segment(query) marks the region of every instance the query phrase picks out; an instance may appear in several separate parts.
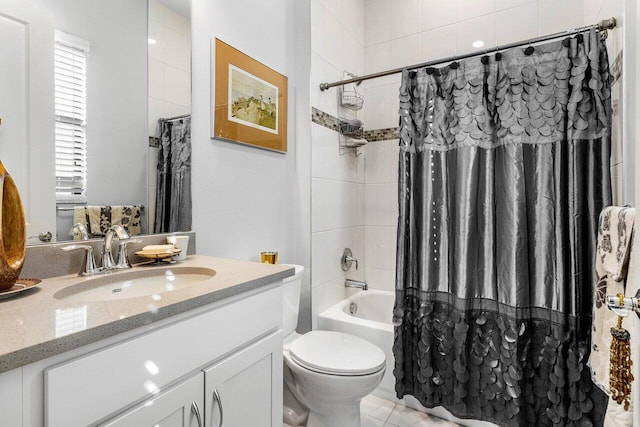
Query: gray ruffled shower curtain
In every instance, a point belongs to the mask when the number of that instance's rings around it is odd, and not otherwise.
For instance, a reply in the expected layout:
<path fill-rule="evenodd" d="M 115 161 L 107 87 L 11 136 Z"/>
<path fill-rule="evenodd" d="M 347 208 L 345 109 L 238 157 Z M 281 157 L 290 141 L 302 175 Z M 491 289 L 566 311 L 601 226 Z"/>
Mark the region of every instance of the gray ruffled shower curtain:
<path fill-rule="evenodd" d="M 176 120 L 160 120 L 160 128 L 161 132 L 158 156 L 157 171 L 156 210 L 155 216 L 154 233 L 159 233 L 191 230 L 192 209 L 191 188 L 191 117 L 187 117 Z"/>
<path fill-rule="evenodd" d="M 533 51 L 517 48 L 496 55 L 467 59 L 443 68 L 425 68 L 403 74 L 400 95 L 399 213 L 398 223 L 394 353 L 397 396 L 414 395 L 425 407 L 443 406 L 458 417 L 485 420 L 504 426 L 601 425 L 607 397 L 593 385 L 586 362 L 588 358 L 596 234 L 599 211 L 611 202 L 610 176 L 611 84 L 606 47 L 595 31 L 572 38 L 535 47 Z"/>

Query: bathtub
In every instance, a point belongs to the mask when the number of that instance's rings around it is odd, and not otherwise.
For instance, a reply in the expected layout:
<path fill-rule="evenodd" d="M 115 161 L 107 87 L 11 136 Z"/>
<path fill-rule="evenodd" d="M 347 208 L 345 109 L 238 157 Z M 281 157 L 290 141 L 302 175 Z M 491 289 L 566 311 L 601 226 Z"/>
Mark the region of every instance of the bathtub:
<path fill-rule="evenodd" d="M 462 425 L 473 427 L 496 427 L 491 423 L 474 420 L 461 420 L 455 417 L 442 407 L 432 408 L 425 408 L 412 396 L 406 396 L 401 400 L 397 399 L 395 392 L 395 379 L 393 375 L 394 361 L 392 350 L 394 335 L 392 320 L 392 313 L 395 296 L 393 292 L 377 290 L 370 290 L 366 291 L 360 291 L 343 300 L 319 314 L 317 324 L 319 330 L 329 330 L 347 333 L 363 338 L 379 346 L 385 352 L 387 366 L 385 374 L 380 385 L 372 394 L 390 401 L 398 403 Z"/>

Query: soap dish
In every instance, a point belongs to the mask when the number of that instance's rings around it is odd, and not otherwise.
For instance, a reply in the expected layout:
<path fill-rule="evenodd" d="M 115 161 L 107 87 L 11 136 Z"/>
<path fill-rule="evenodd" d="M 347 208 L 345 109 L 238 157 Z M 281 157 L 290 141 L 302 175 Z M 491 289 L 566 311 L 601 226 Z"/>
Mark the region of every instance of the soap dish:
<path fill-rule="evenodd" d="M 160 264 L 164 261 L 171 261 L 171 257 L 178 255 L 182 249 L 174 248 L 172 252 L 143 251 L 138 251 L 134 253 L 143 258 L 151 259 L 155 260 L 154 265 Z"/>
<path fill-rule="evenodd" d="M 42 281 L 39 279 L 19 278 L 14 285 L 10 288 L 4 291 L 0 291 L 0 299 L 4 299 L 13 297 L 18 295 L 25 291 L 35 288 Z"/>

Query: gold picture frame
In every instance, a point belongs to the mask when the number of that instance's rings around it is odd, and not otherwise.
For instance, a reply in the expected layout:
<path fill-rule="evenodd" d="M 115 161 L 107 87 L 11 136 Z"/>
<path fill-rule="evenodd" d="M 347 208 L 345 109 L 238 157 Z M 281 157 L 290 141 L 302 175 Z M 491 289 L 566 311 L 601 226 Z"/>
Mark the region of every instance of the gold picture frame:
<path fill-rule="evenodd" d="M 215 72 L 213 120 L 213 128 L 212 137 L 282 153 L 287 153 L 287 77 L 264 65 L 224 42 L 215 38 Z"/>

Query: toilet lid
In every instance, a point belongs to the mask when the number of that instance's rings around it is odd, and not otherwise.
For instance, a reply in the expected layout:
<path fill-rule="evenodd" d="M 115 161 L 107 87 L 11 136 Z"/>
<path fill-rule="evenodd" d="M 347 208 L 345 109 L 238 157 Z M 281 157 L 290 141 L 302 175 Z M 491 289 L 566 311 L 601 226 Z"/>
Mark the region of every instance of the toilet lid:
<path fill-rule="evenodd" d="M 289 354 L 294 361 L 304 367 L 318 372 L 339 375 L 364 375 L 376 372 L 385 367 L 385 354 L 379 347 L 365 340 L 355 336 L 343 333 L 331 331 L 311 331 L 301 336 L 290 345 Z"/>

